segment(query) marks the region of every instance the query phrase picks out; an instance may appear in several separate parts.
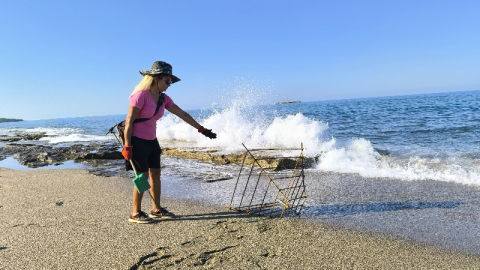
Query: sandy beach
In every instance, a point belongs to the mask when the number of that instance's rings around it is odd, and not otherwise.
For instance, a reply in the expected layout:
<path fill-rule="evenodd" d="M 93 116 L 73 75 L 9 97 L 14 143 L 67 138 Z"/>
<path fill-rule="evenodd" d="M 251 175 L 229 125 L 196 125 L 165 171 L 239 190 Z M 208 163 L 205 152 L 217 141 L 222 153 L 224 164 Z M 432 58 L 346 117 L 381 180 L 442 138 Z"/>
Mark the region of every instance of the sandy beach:
<path fill-rule="evenodd" d="M 163 200 L 162 204 L 178 215 L 177 219 L 160 221 L 153 224 L 141 225 L 128 223 L 127 219 L 131 206 L 131 183 L 129 178 L 95 176 L 84 170 L 37 170 L 25 171 L 0 168 L 0 230 L 0 264 L 2 269 L 221 269 L 480 269 L 480 256 L 431 246 L 382 233 L 364 232 L 302 218 L 286 218 L 279 220 L 247 215 L 214 205 L 204 205 L 183 200 Z M 143 210 L 149 210 L 150 202 L 144 199 Z"/>

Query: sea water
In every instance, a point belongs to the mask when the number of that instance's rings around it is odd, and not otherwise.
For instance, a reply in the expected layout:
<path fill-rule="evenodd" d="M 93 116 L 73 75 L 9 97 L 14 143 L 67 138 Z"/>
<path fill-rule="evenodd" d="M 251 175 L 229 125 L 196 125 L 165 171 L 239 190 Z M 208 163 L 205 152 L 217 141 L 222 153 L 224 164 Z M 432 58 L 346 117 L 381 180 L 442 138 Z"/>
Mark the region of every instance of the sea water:
<path fill-rule="evenodd" d="M 160 141 L 188 142 L 199 147 L 218 147 L 228 151 L 244 150 L 242 143 L 251 148 L 299 148 L 302 142 L 307 156 L 319 158 L 312 171 L 355 174 L 365 177 L 376 177 L 406 180 L 435 180 L 480 185 L 480 116 L 479 109 L 480 91 L 459 92 L 310 102 L 273 105 L 274 101 L 267 93 L 254 90 L 230 97 L 227 101 L 218 102 L 208 108 L 188 112 L 202 124 L 219 135 L 215 141 L 205 138 L 175 116 L 168 113 L 158 121 L 157 136 Z M 67 118 L 6 123 L 0 123 L 0 135 L 12 136 L 16 134 L 45 132 L 48 136 L 40 139 L 39 143 L 56 145 L 63 144 L 114 141 L 113 135 L 104 135 L 110 127 L 125 119 L 125 115 Z"/>

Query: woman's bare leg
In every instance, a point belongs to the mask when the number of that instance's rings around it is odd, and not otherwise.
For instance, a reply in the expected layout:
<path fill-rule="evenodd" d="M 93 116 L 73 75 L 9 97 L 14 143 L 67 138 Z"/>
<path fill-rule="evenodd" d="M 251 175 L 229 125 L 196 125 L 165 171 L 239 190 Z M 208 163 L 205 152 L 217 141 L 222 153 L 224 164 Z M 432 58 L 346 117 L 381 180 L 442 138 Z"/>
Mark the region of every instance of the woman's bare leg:
<path fill-rule="evenodd" d="M 157 209 L 157 204 L 159 208 L 161 206 L 160 200 L 161 196 L 161 179 L 160 181 L 161 173 L 161 169 L 159 168 L 149 168 L 150 177 L 150 182 L 153 200 L 152 201 L 152 211 L 156 212 L 157 211 L 161 209 Z"/>

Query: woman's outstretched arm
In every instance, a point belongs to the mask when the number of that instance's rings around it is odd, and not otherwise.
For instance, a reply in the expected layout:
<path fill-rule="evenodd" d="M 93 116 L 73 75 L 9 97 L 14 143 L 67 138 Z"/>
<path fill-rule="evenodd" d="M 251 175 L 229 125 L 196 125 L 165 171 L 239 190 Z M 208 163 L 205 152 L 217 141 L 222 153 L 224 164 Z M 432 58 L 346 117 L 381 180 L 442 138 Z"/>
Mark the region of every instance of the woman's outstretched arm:
<path fill-rule="evenodd" d="M 202 127 L 199 123 L 194 120 L 188 113 L 184 111 L 176 105 L 174 105 L 167 109 L 167 110 L 173 114 L 177 116 L 187 123 L 189 124 L 198 130 L 199 129 Z"/>
<path fill-rule="evenodd" d="M 172 113 L 174 114 L 190 125 L 195 128 L 201 133 L 205 136 L 211 139 L 214 139 L 218 136 L 210 130 L 205 128 L 202 126 L 197 122 L 186 112 L 181 109 L 176 105 L 174 105 L 167 109 L 167 110 Z"/>

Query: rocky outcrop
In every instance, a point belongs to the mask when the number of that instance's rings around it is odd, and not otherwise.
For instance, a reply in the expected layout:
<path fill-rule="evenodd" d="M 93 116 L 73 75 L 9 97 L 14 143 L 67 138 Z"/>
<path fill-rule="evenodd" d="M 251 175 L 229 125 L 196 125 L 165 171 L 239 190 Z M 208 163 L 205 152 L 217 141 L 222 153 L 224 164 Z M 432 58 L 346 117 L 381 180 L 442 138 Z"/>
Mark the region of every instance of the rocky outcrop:
<path fill-rule="evenodd" d="M 0 148 L 0 156 L 11 156 L 17 160 L 20 164 L 25 165 L 31 168 L 35 168 L 55 164 L 59 164 L 65 161 L 70 160 L 78 161 L 95 159 L 124 159 L 117 147 L 113 145 L 87 145 L 77 144 L 66 147 L 57 147 L 33 144 L 24 144 L 12 143 L 6 145 L 2 148 Z"/>
<path fill-rule="evenodd" d="M 299 155 L 299 150 L 291 157 L 282 157 L 282 153 L 286 150 L 279 149 L 275 151 L 263 151 L 255 152 L 256 161 L 249 155 L 245 156 L 245 150 L 234 153 L 222 153 L 222 151 L 213 149 L 204 149 L 192 147 L 182 147 L 176 146 L 171 148 L 167 146 L 163 148 L 163 154 L 174 157 L 187 158 L 194 159 L 206 162 L 211 162 L 219 164 L 242 164 L 244 157 L 245 159 L 245 164 L 250 165 L 257 163 L 254 165 L 259 165 L 266 169 L 278 171 L 283 170 L 294 169 L 299 161 L 294 155 Z M 312 168 L 319 162 L 320 155 L 313 157 L 304 157 L 303 160 L 304 168 Z M 375 148 L 375 151 L 382 156 L 387 156 L 391 153 L 388 150 Z"/>
<path fill-rule="evenodd" d="M 17 134 L 13 136 L 8 136 L 6 135 L 0 136 L 0 142 L 7 142 L 26 141 L 34 141 L 47 136 L 45 132 L 40 132 L 42 133 L 32 134 Z"/>
<path fill-rule="evenodd" d="M 222 154 L 215 150 L 198 150 L 188 149 L 188 150 L 176 148 L 163 148 L 163 154 L 175 157 L 188 158 L 195 159 L 207 162 L 211 162 L 219 164 L 227 164 L 234 163 L 241 164 L 245 157 L 245 164 L 252 165 L 252 164 L 259 165 L 266 169 L 280 171 L 278 170 L 294 169 L 297 163 L 297 158 L 285 158 L 266 155 L 262 155 L 256 156 L 256 160 L 249 155 L 245 156 L 245 152 Z M 304 168 L 311 168 L 315 163 L 318 158 L 304 158 Z"/>
<path fill-rule="evenodd" d="M 84 144 L 75 144 L 70 146 L 58 147 L 36 144 L 9 143 L 0 149 L 0 158 L 3 156 L 11 156 L 17 160 L 20 164 L 25 165 L 31 168 L 35 168 L 55 164 L 60 164 L 68 160 L 71 160 L 91 166 L 101 166 L 106 163 L 100 160 L 123 160 L 123 157 L 117 145 L 112 143 L 82 145 Z M 163 154 L 168 156 L 193 159 L 205 162 L 212 162 L 218 164 L 242 164 L 245 157 L 245 164 L 250 165 L 254 164 L 259 165 L 266 169 L 275 170 L 282 170 L 295 168 L 297 161 L 295 158 L 289 158 L 275 157 L 262 154 L 256 157 L 256 161 L 249 155 L 245 156 L 245 152 L 229 153 L 223 153 L 217 150 L 211 149 L 204 149 L 190 148 L 186 149 L 178 148 L 168 148 L 163 148 Z M 315 162 L 315 158 L 303 158 L 305 168 L 311 167 Z"/>
<path fill-rule="evenodd" d="M 24 147 L 25 149 L 23 151 L 15 153 L 12 157 L 18 160 L 20 164 L 25 165 L 31 168 L 34 168 L 54 164 L 60 163 L 68 160 L 68 156 L 63 153 L 54 151 L 49 147 L 41 146 L 29 145 Z M 20 147 L 8 145 L 6 147 L 7 149 L 16 148 L 18 149 Z"/>

